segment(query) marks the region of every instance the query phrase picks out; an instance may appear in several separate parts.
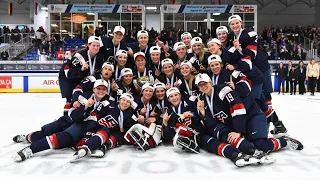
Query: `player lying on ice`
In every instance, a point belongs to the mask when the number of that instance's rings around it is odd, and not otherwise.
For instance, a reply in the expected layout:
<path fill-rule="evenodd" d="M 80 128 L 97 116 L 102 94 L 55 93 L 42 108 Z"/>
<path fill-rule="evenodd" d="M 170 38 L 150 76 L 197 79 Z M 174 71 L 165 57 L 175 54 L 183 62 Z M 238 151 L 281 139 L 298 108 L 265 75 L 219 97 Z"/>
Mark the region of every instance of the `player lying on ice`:
<path fill-rule="evenodd" d="M 83 138 L 85 134 L 92 134 L 97 131 L 97 119 L 101 119 L 101 118 L 106 116 L 106 112 L 110 112 L 108 111 L 109 106 L 116 106 L 115 102 L 108 101 L 109 97 L 107 94 L 107 82 L 101 79 L 95 81 L 93 88 L 93 94 L 90 94 L 90 98 L 86 99 L 85 97 L 79 98 L 79 107 L 74 107 L 69 110 L 68 116 L 62 116 L 57 120 L 53 122 L 43 126 L 40 131 L 30 133 L 26 136 L 22 135 L 17 135 L 12 139 L 16 142 L 31 142 L 31 145 L 26 147 L 19 151 L 17 153 L 13 158 L 17 162 L 23 161 L 33 156 L 35 153 L 49 149 L 59 149 L 67 147 L 72 147 Z"/>

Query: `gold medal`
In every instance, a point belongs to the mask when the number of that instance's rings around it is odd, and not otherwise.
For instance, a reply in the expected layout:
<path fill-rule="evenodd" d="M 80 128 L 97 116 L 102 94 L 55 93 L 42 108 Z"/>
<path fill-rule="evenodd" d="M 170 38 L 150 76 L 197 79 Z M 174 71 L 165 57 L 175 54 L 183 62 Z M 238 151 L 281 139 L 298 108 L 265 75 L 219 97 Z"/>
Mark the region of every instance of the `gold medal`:
<path fill-rule="evenodd" d="M 124 132 L 124 128 L 120 128 L 120 131 L 123 132 Z"/>
<path fill-rule="evenodd" d="M 185 119 L 184 114 L 180 114 L 180 118 L 183 119 Z"/>

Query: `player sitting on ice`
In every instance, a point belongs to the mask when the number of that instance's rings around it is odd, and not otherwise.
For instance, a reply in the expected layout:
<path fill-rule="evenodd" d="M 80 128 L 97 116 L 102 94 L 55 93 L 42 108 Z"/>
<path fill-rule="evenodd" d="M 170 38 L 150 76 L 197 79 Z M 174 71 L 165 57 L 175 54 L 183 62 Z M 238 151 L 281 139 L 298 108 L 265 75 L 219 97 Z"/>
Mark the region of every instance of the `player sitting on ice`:
<path fill-rule="evenodd" d="M 213 137 L 223 142 L 228 143 L 238 148 L 243 152 L 250 155 L 254 155 L 255 153 L 251 147 L 253 142 L 254 147 L 262 151 L 267 153 L 272 151 L 276 151 L 282 148 L 288 147 L 295 150 L 302 150 L 303 146 L 300 142 L 290 137 L 272 138 L 268 138 L 267 121 L 265 116 L 260 109 L 251 96 L 240 99 L 239 94 L 230 87 L 226 85 L 217 85 L 213 86 L 211 79 L 207 74 L 199 74 L 196 78 L 196 83 L 203 94 L 201 98 L 202 103 L 198 102 L 198 109 L 205 118 L 204 123 L 206 130 L 208 130 Z"/>
<path fill-rule="evenodd" d="M 107 92 L 107 83 L 103 80 L 97 80 L 94 84 L 93 94 L 87 100 L 83 97 L 79 107 L 74 107 L 69 110 L 69 117 L 68 122 L 70 121 L 74 123 L 70 126 L 66 127 L 58 123 L 52 123 L 42 128 L 42 131 L 39 131 L 35 134 L 39 139 L 32 141 L 31 145 L 26 147 L 19 151 L 17 153 L 13 158 L 16 162 L 20 162 L 25 160 L 33 156 L 33 154 L 49 149 L 59 149 L 72 146 L 83 138 L 84 132 L 88 132 L 87 130 L 94 125 L 96 120 L 101 118 L 105 116 L 106 108 L 112 103 L 107 100 L 110 97 L 106 94 Z M 29 134 L 29 138 L 33 138 L 33 134 Z M 59 118 L 65 118 L 64 116 Z M 62 121 L 63 123 L 66 121 Z"/>
<path fill-rule="evenodd" d="M 96 131 L 81 147 L 80 146 L 70 162 L 74 162 L 80 159 L 89 155 L 96 157 L 103 156 L 108 149 L 115 147 L 119 144 L 123 144 L 122 142 L 124 135 L 125 131 L 127 131 L 130 127 L 136 123 L 137 118 L 132 112 L 130 106 L 135 109 L 136 104 L 134 101 L 132 94 L 125 93 L 120 96 L 119 104 L 115 106 L 109 106 L 108 110 L 106 108 L 107 114 L 105 117 L 100 119 L 96 122 L 98 127 L 100 127 L 98 131 Z M 100 155 L 97 153 L 92 154 L 92 152 L 98 149 L 100 147 Z"/>
<path fill-rule="evenodd" d="M 125 135 L 125 139 L 133 145 L 138 145 L 144 152 L 150 148 L 156 147 L 161 141 L 161 126 L 159 120 L 157 123 L 157 118 L 158 114 L 156 112 L 156 103 L 152 100 L 154 88 L 148 82 L 142 86 L 141 91 L 142 96 L 136 96 L 135 101 L 138 105 L 136 109 L 138 115 L 137 119 L 138 123 L 132 126 Z"/>
<path fill-rule="evenodd" d="M 166 93 L 168 100 L 173 106 L 169 107 L 163 117 L 163 132 L 162 137 L 163 135 L 163 140 L 171 141 L 173 140 L 174 147 L 177 147 L 189 152 L 199 153 L 199 149 L 198 142 L 199 144 L 199 139 L 198 135 L 202 126 L 197 111 L 196 107 L 194 103 L 188 100 L 181 100 L 181 94 L 178 88 L 175 87 L 168 89 Z"/>

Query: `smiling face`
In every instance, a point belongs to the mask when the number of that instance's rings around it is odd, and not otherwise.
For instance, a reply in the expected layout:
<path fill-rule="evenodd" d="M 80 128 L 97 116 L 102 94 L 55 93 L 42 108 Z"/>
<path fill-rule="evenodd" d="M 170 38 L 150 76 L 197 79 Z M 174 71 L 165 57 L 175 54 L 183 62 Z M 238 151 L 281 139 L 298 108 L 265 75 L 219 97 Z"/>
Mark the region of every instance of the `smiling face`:
<path fill-rule="evenodd" d="M 114 41 L 118 43 L 123 39 L 124 35 L 119 31 L 114 33 L 114 38 L 113 36 Z"/>
<path fill-rule="evenodd" d="M 212 87 L 212 82 L 206 82 L 202 81 L 198 83 L 199 90 L 203 93 L 207 95 L 211 95 Z"/>
<path fill-rule="evenodd" d="M 110 79 L 110 78 L 112 75 L 112 68 L 110 66 L 106 66 L 101 70 L 101 74 L 104 80 L 106 80 Z"/>
<path fill-rule="evenodd" d="M 100 101 L 107 93 L 107 88 L 104 86 L 97 86 L 97 87 L 93 89 L 93 91 L 98 101 Z"/>
<path fill-rule="evenodd" d="M 221 42 L 222 43 L 226 42 L 228 34 L 225 32 L 218 32 L 217 35 L 217 37 Z"/>
<path fill-rule="evenodd" d="M 88 45 L 89 50 L 89 54 L 93 56 L 94 56 L 99 52 L 100 48 L 100 43 L 98 42 L 93 42 Z"/>
<path fill-rule="evenodd" d="M 166 92 L 164 88 L 156 88 L 155 91 L 155 95 L 158 100 L 163 100 L 165 98 L 165 94 Z"/>
<path fill-rule="evenodd" d="M 151 59 L 153 64 L 158 64 L 160 61 L 160 53 L 154 53 L 156 52 L 152 53 L 151 54 Z"/>
<path fill-rule="evenodd" d="M 179 47 L 176 51 L 176 53 L 179 59 L 183 59 L 186 55 L 187 53 L 187 49 L 184 47 Z"/>
<path fill-rule="evenodd" d="M 203 44 L 199 43 L 197 43 L 193 45 L 192 48 L 193 52 L 197 54 L 200 54 L 203 48 Z"/>
<path fill-rule="evenodd" d="M 184 36 L 182 39 L 182 40 L 188 48 L 189 47 L 190 47 L 191 38 L 188 36 Z"/>
<path fill-rule="evenodd" d="M 191 73 L 191 69 L 188 65 L 184 65 L 180 67 L 180 71 L 181 73 L 184 77 L 188 77 Z"/>
<path fill-rule="evenodd" d="M 138 39 L 139 44 L 143 46 L 146 46 L 148 42 L 149 39 L 147 35 L 140 35 Z"/>
<path fill-rule="evenodd" d="M 139 56 L 137 57 L 136 58 L 135 63 L 138 69 L 144 69 L 146 64 L 146 61 L 144 57 L 143 56 Z"/>
<path fill-rule="evenodd" d="M 130 108 L 131 104 L 129 100 L 125 98 L 121 98 L 119 101 L 119 106 L 121 111 L 122 111 L 126 110 Z"/>
<path fill-rule="evenodd" d="M 212 74 L 219 75 L 222 70 L 222 66 L 220 62 L 211 62 L 210 65 L 210 70 L 214 73 Z"/>
<path fill-rule="evenodd" d="M 133 75 L 132 74 L 128 74 L 126 75 L 125 75 L 122 77 L 123 81 L 124 84 L 128 86 L 129 85 L 130 85 L 133 79 Z"/>
<path fill-rule="evenodd" d="M 117 62 L 120 67 L 126 66 L 125 65 L 127 61 L 127 57 L 123 55 L 119 55 L 117 58 Z"/>
<path fill-rule="evenodd" d="M 222 51 L 220 50 L 221 46 L 216 43 L 209 43 L 208 45 L 208 49 L 211 54 L 221 54 L 218 52 Z"/>
<path fill-rule="evenodd" d="M 231 21 L 230 25 L 229 23 L 230 28 L 234 33 L 238 34 L 240 31 L 242 24 L 243 23 L 239 20 L 232 20 L 234 21 Z"/>
<path fill-rule="evenodd" d="M 168 64 L 164 64 L 163 67 L 163 71 L 166 76 L 171 77 L 171 76 L 174 72 L 174 68 L 172 64 L 166 63 Z"/>
<path fill-rule="evenodd" d="M 150 88 L 145 88 L 142 93 L 143 98 L 149 100 L 152 98 L 153 94 L 153 90 Z"/>
<path fill-rule="evenodd" d="M 180 93 L 175 93 L 171 94 L 168 98 L 168 100 L 174 107 L 178 107 L 181 101 L 181 97 Z"/>

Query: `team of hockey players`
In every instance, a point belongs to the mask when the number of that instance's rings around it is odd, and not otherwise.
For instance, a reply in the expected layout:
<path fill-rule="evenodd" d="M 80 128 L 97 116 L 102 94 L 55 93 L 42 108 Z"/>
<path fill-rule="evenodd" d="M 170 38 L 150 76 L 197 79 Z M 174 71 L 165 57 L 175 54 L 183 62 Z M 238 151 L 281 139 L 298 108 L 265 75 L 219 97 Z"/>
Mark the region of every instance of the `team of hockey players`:
<path fill-rule="evenodd" d="M 287 130 L 279 119 L 271 105 L 271 95 L 272 90 L 270 70 L 270 66 L 265 56 L 257 43 L 257 33 L 247 29 L 242 29 L 242 18 L 238 15 L 231 15 L 228 20 L 230 33 L 227 27 L 221 26 L 216 29 L 217 38 L 208 41 L 206 49 L 201 37 L 192 37 L 190 33 L 186 32 L 181 35 L 181 42 L 176 42 L 171 50 L 162 41 L 152 44 L 148 43 L 148 31 L 140 30 L 137 35 L 138 43 L 130 47 L 126 47 L 122 41 L 126 30 L 120 26 L 115 26 L 112 38 L 91 36 L 88 40 L 87 48 L 79 51 L 69 60 L 64 65 L 59 74 L 62 98 L 66 98 L 63 116 L 43 126 L 40 131 L 32 132 L 26 135 L 17 135 L 12 139 L 16 142 L 27 142 L 32 144 L 17 152 L 14 158 L 15 162 L 21 162 L 31 157 L 38 152 L 49 149 L 57 149 L 69 147 L 76 151 L 70 162 L 77 161 L 85 157 L 103 157 L 108 149 L 123 145 L 132 145 L 142 151 L 157 147 L 161 143 L 172 143 L 174 147 L 192 153 L 200 153 L 200 149 L 228 158 L 238 167 L 259 163 L 272 163 L 276 161 L 268 154 L 283 148 L 302 150 L 304 146 L 298 141 L 288 136 Z M 270 122 L 276 127 L 270 131 L 273 137 L 268 137 Z"/>

